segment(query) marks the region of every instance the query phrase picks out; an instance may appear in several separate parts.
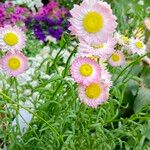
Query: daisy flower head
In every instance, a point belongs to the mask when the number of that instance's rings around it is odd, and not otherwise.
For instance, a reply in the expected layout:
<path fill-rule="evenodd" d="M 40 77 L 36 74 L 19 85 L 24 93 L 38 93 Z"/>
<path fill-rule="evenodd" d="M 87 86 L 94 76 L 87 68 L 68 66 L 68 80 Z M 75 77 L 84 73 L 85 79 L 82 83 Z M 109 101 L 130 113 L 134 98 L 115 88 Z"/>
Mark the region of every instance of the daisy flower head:
<path fill-rule="evenodd" d="M 144 25 L 146 29 L 150 31 L 150 18 L 146 18 L 144 21 Z"/>
<path fill-rule="evenodd" d="M 112 85 L 111 75 L 108 71 L 106 67 L 103 65 L 101 68 L 101 80 L 100 80 L 102 84 L 103 82 L 106 86 L 108 90 L 109 92 L 109 90 Z"/>
<path fill-rule="evenodd" d="M 19 50 L 25 47 L 26 37 L 24 32 L 19 28 L 15 26 L 13 27 L 8 25 L 2 28 L 0 28 L 0 49 L 3 50 L 7 50 L 5 51 L 12 50 Z"/>
<path fill-rule="evenodd" d="M 124 54 L 120 51 L 118 52 L 116 52 L 112 54 L 109 60 L 109 64 L 114 67 L 122 66 L 124 64 L 125 60 Z"/>
<path fill-rule="evenodd" d="M 101 69 L 98 63 L 94 60 L 90 58 L 86 57 L 76 57 L 71 66 L 70 71 L 72 77 L 77 83 L 81 84 L 86 85 L 92 82 L 98 82 L 100 79 L 101 73 Z"/>
<path fill-rule="evenodd" d="M 87 85 L 79 85 L 78 90 L 79 95 L 81 102 L 93 108 L 95 108 L 99 105 L 103 103 L 108 100 L 109 96 L 109 90 L 107 89 L 105 84 L 98 82 L 94 82 L 92 83 L 91 83 Z"/>
<path fill-rule="evenodd" d="M 118 44 L 121 45 L 125 46 L 129 44 L 130 40 L 127 36 L 121 34 L 116 32 L 114 36 L 115 36 L 116 39 Z"/>
<path fill-rule="evenodd" d="M 137 54 L 140 55 L 140 56 L 145 54 L 146 52 L 146 45 L 143 43 L 144 42 L 138 39 L 131 38 L 128 48 L 128 50 L 132 52 L 133 54 Z"/>
<path fill-rule="evenodd" d="M 26 56 L 22 53 L 21 52 L 17 52 L 17 51 L 12 53 L 10 50 L 9 52 L 8 52 L 3 56 L 1 60 L 2 70 L 8 74 L 9 76 L 13 76 L 15 77 L 25 72 L 28 68 L 28 60 Z"/>
<path fill-rule="evenodd" d="M 109 37 L 111 37 L 117 26 L 116 19 L 116 18 L 112 13 L 112 11 L 109 5 L 105 2 L 104 2 L 97 0 L 85 0 L 79 5 L 74 5 L 74 7 L 70 12 L 72 16 L 72 17 L 70 20 L 70 24 L 71 24 L 70 28 L 71 32 L 79 38 L 81 38 L 88 42 L 92 39 L 92 42 L 102 42 L 102 43 L 107 41 Z"/>
<path fill-rule="evenodd" d="M 104 60 L 108 58 L 114 51 L 114 48 L 116 44 L 116 40 L 113 38 L 109 38 L 107 42 L 105 43 L 93 43 L 89 44 L 90 42 L 89 43 L 83 40 L 80 40 L 79 47 L 79 53 L 83 53 L 92 54 L 94 56 L 96 56 Z"/>

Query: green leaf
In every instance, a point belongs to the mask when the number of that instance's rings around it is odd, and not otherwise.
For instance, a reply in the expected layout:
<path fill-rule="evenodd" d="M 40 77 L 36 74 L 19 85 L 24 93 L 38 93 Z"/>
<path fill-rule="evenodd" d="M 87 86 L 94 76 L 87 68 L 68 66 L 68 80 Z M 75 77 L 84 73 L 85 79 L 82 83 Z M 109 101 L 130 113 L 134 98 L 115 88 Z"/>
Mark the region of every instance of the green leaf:
<path fill-rule="evenodd" d="M 142 73 L 141 77 L 144 81 L 144 84 L 148 87 L 150 88 L 150 69 L 149 68 L 145 68 L 143 72 Z"/>
<path fill-rule="evenodd" d="M 129 104 L 132 108 L 135 99 L 135 95 L 137 94 L 139 87 L 138 83 L 136 81 L 132 80 L 130 80 L 127 84 L 126 89 L 125 87 L 124 100 L 125 105 Z"/>
<path fill-rule="evenodd" d="M 142 110 L 142 108 L 150 104 L 150 89 L 144 88 L 140 88 L 137 96 L 134 103 L 134 112 L 136 113 Z"/>

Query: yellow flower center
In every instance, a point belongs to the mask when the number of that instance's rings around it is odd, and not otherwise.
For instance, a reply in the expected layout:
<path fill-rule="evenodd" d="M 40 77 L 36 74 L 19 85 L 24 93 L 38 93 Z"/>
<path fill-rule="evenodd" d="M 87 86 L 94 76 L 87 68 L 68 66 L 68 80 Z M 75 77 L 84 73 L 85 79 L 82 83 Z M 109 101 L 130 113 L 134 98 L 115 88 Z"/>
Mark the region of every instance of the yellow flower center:
<path fill-rule="evenodd" d="M 17 44 L 18 42 L 18 36 L 14 33 L 10 32 L 5 34 L 3 39 L 5 42 L 7 44 L 11 46 L 13 46 Z"/>
<path fill-rule="evenodd" d="M 97 61 L 98 59 L 98 57 L 97 57 L 93 55 L 88 57 L 91 59 Z"/>
<path fill-rule="evenodd" d="M 143 43 L 141 41 L 137 41 L 136 43 L 136 47 L 140 49 L 143 48 Z"/>
<path fill-rule="evenodd" d="M 90 85 L 86 87 L 85 92 L 86 96 L 89 98 L 93 99 L 97 98 L 101 95 L 102 91 L 102 89 L 99 84 L 92 83 L 91 85 L 90 83 Z"/>
<path fill-rule="evenodd" d="M 104 43 L 103 43 L 96 45 L 92 45 L 93 48 L 98 49 L 104 48 L 105 44 L 104 46 Z"/>
<path fill-rule="evenodd" d="M 125 44 L 129 44 L 130 41 L 128 37 L 122 35 L 121 37 L 123 41 Z"/>
<path fill-rule="evenodd" d="M 147 26 L 150 27 L 150 21 L 149 19 L 146 23 Z"/>
<path fill-rule="evenodd" d="M 94 12 L 88 12 L 84 17 L 83 22 L 83 26 L 86 31 L 90 33 L 96 33 L 100 31 L 102 29 L 103 25 L 103 19 L 102 15 L 98 13 L 93 11 Z"/>
<path fill-rule="evenodd" d="M 14 57 L 10 58 L 9 57 L 8 63 L 8 67 L 12 70 L 16 70 L 20 68 L 21 64 L 20 60 L 18 58 Z"/>
<path fill-rule="evenodd" d="M 81 64 L 79 71 L 80 69 L 80 74 L 83 76 L 87 77 L 91 75 L 93 71 L 93 69 L 91 65 L 87 64 L 83 64 L 82 66 Z"/>
<path fill-rule="evenodd" d="M 116 62 L 120 60 L 120 56 L 118 54 L 114 53 L 111 57 L 114 62 Z"/>

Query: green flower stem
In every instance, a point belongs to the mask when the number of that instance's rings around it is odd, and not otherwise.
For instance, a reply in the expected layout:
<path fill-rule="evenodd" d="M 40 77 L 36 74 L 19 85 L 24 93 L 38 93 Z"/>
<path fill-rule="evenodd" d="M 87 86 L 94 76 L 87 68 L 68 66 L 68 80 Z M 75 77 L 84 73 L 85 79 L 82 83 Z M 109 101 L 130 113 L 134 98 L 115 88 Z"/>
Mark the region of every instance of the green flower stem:
<path fill-rule="evenodd" d="M 29 127 L 33 132 L 37 138 L 40 143 L 42 143 L 42 142 L 39 137 L 38 135 L 34 130 L 30 124 L 29 125 L 20 113 L 20 116 L 26 124 L 26 125 L 30 126 Z"/>
<path fill-rule="evenodd" d="M 138 58 L 134 61 L 129 64 L 129 65 L 124 68 L 116 78 L 114 81 L 115 84 L 116 82 L 120 77 L 130 66 L 134 65 L 139 61 L 146 56 L 150 54 L 150 52 L 149 52 L 144 55 Z"/>
<path fill-rule="evenodd" d="M 48 122 L 38 115 L 30 110 L 31 109 L 27 108 L 26 107 L 11 99 L 11 98 L 1 91 L 0 90 L 0 95 L 1 95 L 7 100 L 5 101 L 12 104 L 16 104 L 18 106 L 19 104 L 19 108 L 20 107 L 32 114 L 34 116 L 35 116 L 46 124 L 47 124 L 50 129 L 57 135 L 58 135 L 58 136 L 63 143 L 64 141 L 62 135 L 59 134 L 55 128 L 48 123 Z"/>
<path fill-rule="evenodd" d="M 71 53 L 68 59 L 67 60 L 66 65 L 64 66 L 66 66 L 63 74 L 63 78 L 65 78 L 67 74 L 67 70 L 69 67 L 71 59 L 75 53 L 76 53 L 77 49 L 78 46 L 77 45 Z"/>
<path fill-rule="evenodd" d="M 16 96 L 16 102 L 19 103 L 19 97 L 18 86 L 17 88 L 18 85 L 17 80 L 14 76 L 13 80 L 14 78 L 14 82 L 16 94 L 17 98 Z M 18 120 L 19 114 L 19 109 L 20 109 L 19 105 L 17 105 L 16 114 L 16 120 L 17 126 L 19 130 L 20 135 L 21 133 L 21 131 L 19 123 L 19 118 Z"/>
<path fill-rule="evenodd" d="M 63 78 L 65 78 L 67 74 L 67 70 L 69 66 L 72 56 L 76 53 L 77 47 L 77 45 L 72 52 L 67 60 L 63 74 Z M 64 80 L 62 80 L 55 91 L 52 97 L 52 99 L 53 99 L 55 95 L 56 95 L 62 85 L 63 81 Z"/>
<path fill-rule="evenodd" d="M 145 31 L 145 40 L 144 38 L 145 42 L 146 44 L 149 40 L 150 36 L 150 31 L 146 30 Z"/>
<path fill-rule="evenodd" d="M 134 67 L 134 65 L 133 65 L 128 72 L 124 78 L 122 82 L 123 82 L 127 79 L 131 72 Z"/>
<path fill-rule="evenodd" d="M 129 118 L 113 119 L 112 119 L 104 123 L 103 126 L 104 126 L 110 123 L 115 122 L 126 121 L 130 121 L 131 120 L 132 121 L 139 119 L 144 120 L 149 120 L 150 119 L 150 115 L 149 115 L 145 117 L 131 117 L 130 120 L 129 119 Z"/>
<path fill-rule="evenodd" d="M 57 54 L 50 68 L 55 67 L 56 72 L 57 71 L 57 67 L 56 63 L 58 59 L 60 54 L 65 47 L 67 43 L 66 41 L 65 41 L 60 49 Z M 49 68 L 49 62 L 47 65 L 47 68 Z"/>

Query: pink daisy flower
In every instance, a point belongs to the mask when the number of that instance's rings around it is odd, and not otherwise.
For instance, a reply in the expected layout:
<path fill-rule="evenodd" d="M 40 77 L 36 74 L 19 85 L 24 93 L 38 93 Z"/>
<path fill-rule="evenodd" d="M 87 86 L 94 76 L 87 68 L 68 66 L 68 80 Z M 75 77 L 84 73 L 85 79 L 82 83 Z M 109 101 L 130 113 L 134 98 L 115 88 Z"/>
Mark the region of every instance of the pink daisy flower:
<path fill-rule="evenodd" d="M 104 2 L 97 0 L 85 0 L 79 5 L 74 5 L 74 7 L 70 12 L 72 16 L 71 20 L 70 18 L 70 22 L 71 24 L 70 29 L 74 35 L 78 36 L 78 38 L 81 38 L 88 42 L 91 41 L 91 43 L 97 43 L 101 42 L 102 43 L 107 42 L 108 38 L 112 36 L 115 29 L 117 27 L 116 18 L 112 13 L 112 11 L 109 5 L 105 2 Z"/>
<path fill-rule="evenodd" d="M 112 86 L 111 75 L 108 71 L 105 66 L 102 66 L 101 69 L 101 81 L 100 79 L 101 83 L 104 83 L 107 87 L 108 91 L 111 86 Z"/>
<path fill-rule="evenodd" d="M 26 38 L 25 34 L 20 28 L 16 27 L 17 26 L 12 27 L 8 25 L 2 28 L 0 28 L 0 49 L 3 50 L 19 50 L 24 48 L 25 46 Z"/>
<path fill-rule="evenodd" d="M 73 62 L 71 66 L 70 72 L 72 77 L 77 83 L 86 85 L 92 82 L 98 82 L 100 79 L 101 73 L 101 69 L 99 65 L 95 60 L 85 57 L 80 57 L 76 58 Z"/>
<path fill-rule="evenodd" d="M 112 54 L 109 60 L 109 64 L 114 67 L 117 67 L 123 65 L 125 61 L 125 58 L 122 52 L 116 52 Z"/>
<path fill-rule="evenodd" d="M 128 46 L 129 53 L 131 50 L 131 53 L 136 54 L 138 54 L 140 56 L 145 54 L 146 52 L 146 45 L 143 43 L 144 42 L 139 39 L 137 39 L 131 38 L 130 42 Z"/>
<path fill-rule="evenodd" d="M 144 23 L 144 24 L 146 28 L 146 29 L 150 31 L 150 18 L 145 18 Z"/>
<path fill-rule="evenodd" d="M 7 52 L 7 54 L 2 57 L 1 61 L 2 69 L 10 76 L 14 76 L 14 77 L 19 75 L 25 72 L 28 68 L 28 60 L 26 56 L 20 52 Z"/>
<path fill-rule="evenodd" d="M 90 54 L 95 55 L 93 56 L 98 56 L 100 58 L 104 60 L 110 57 L 110 55 L 114 52 L 114 48 L 116 44 L 116 40 L 113 38 L 109 38 L 107 42 L 106 43 L 102 43 L 94 44 L 95 43 L 90 44 L 88 44 L 92 42 L 87 42 L 83 40 L 80 40 L 79 47 L 79 53 Z"/>
<path fill-rule="evenodd" d="M 98 82 L 93 82 L 86 86 L 87 85 L 79 85 L 78 91 L 81 102 L 93 108 L 95 108 L 99 105 L 103 103 L 108 100 L 109 96 L 109 91 L 106 85 L 106 84 Z"/>

